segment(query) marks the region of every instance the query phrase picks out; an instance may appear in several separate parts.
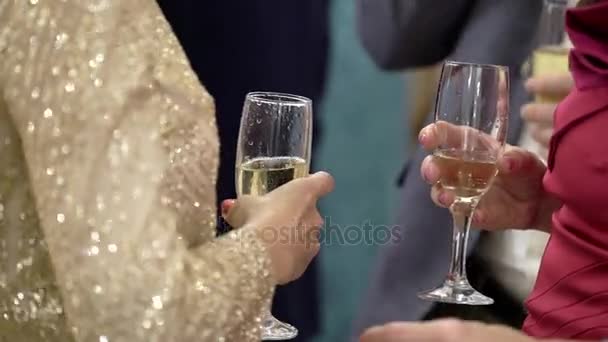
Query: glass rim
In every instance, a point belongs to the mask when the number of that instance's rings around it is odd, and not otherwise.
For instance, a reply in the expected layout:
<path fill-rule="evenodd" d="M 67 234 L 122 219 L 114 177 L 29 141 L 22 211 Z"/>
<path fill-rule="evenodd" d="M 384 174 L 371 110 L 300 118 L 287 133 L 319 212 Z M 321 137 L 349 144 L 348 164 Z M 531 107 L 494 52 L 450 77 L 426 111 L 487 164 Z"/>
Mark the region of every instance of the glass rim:
<path fill-rule="evenodd" d="M 566 7 L 570 5 L 571 1 L 569 0 L 544 0 L 544 3 L 547 4 L 553 5 L 564 6 Z"/>
<path fill-rule="evenodd" d="M 253 92 L 249 92 L 246 96 L 246 100 L 252 100 L 256 102 L 264 103 L 269 104 L 292 105 L 296 106 L 301 105 L 309 105 L 313 102 L 311 99 L 304 96 L 297 95 L 286 93 L 277 92 L 259 91 L 255 91 Z"/>
<path fill-rule="evenodd" d="M 497 69 L 503 71 L 509 71 L 509 67 L 505 65 L 491 64 L 478 63 L 464 62 L 449 60 L 444 62 L 444 66 L 467 66 L 485 69 Z"/>

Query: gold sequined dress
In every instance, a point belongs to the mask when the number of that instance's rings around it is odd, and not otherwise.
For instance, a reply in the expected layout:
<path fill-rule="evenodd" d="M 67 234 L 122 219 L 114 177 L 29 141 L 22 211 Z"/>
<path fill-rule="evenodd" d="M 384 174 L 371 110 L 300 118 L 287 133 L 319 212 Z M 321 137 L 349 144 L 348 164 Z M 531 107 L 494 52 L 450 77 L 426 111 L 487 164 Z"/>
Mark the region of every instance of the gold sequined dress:
<path fill-rule="evenodd" d="M 154 0 L 0 0 L 0 342 L 81 342 L 258 341 L 260 316 L 270 300 L 273 284 L 268 257 L 260 241 L 241 230 L 215 240 L 215 179 L 219 153 L 212 100 L 193 74 L 185 55 Z"/>

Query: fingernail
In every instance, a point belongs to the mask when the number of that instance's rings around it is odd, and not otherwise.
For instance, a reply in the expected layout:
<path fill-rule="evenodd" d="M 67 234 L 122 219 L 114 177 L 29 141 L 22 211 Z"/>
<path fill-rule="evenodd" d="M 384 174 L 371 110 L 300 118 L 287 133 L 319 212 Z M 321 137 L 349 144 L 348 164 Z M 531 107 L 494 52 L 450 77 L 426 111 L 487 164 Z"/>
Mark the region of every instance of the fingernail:
<path fill-rule="evenodd" d="M 504 158 L 504 161 L 507 171 L 510 172 L 514 171 L 516 164 L 514 160 L 510 158 Z"/>
<path fill-rule="evenodd" d="M 448 203 L 448 194 L 444 192 L 440 194 L 438 198 L 439 201 L 442 205 L 446 206 L 450 205 Z"/>
<path fill-rule="evenodd" d="M 426 183 L 430 183 L 430 181 L 428 173 L 428 169 L 425 169 L 422 174 L 423 178 Z"/>
<path fill-rule="evenodd" d="M 382 326 L 374 326 L 367 329 L 363 332 L 363 335 L 367 335 L 376 333 L 382 330 Z"/>
<path fill-rule="evenodd" d="M 427 167 L 423 172 L 423 177 L 424 179 L 427 183 L 432 184 L 436 183 L 438 176 L 436 171 L 435 168 L 431 167 Z"/>
<path fill-rule="evenodd" d="M 227 214 L 227 213 L 234 204 L 235 202 L 235 200 L 230 199 L 228 200 L 224 200 L 221 204 L 221 210 L 222 214 Z"/>
<path fill-rule="evenodd" d="M 425 132 L 421 132 L 421 133 L 418 138 L 420 143 L 420 144 L 425 145 L 428 139 L 428 137 L 426 133 Z"/>

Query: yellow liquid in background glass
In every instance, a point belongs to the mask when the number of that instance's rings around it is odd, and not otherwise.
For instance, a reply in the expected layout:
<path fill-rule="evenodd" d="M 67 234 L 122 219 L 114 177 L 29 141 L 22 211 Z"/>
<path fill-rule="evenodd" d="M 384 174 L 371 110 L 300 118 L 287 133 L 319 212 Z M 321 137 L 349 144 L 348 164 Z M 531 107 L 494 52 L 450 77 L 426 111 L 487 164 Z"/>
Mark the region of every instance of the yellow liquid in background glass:
<path fill-rule="evenodd" d="M 568 57 L 570 49 L 566 47 L 558 46 L 544 46 L 534 51 L 533 56 L 533 64 L 532 66 L 533 76 L 538 76 L 556 74 L 560 74 L 569 72 L 569 68 Z M 535 100 L 538 103 L 555 103 L 561 101 L 563 98 L 553 98 L 541 95 L 536 95 Z"/>

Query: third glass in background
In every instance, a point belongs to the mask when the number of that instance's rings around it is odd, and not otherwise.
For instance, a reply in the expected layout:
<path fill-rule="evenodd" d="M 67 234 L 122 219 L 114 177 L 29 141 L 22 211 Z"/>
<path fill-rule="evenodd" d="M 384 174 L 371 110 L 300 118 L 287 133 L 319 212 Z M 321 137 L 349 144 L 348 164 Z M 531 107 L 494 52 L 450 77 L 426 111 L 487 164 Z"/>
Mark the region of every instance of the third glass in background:
<path fill-rule="evenodd" d="M 532 61 L 532 76 L 538 76 L 550 74 L 559 74 L 569 72 L 568 67 L 568 55 L 572 45 L 565 30 L 565 14 L 568 8 L 575 6 L 577 1 L 567 0 L 544 0 L 538 36 L 538 48 L 533 52 Z M 544 98 L 540 95 L 536 99 L 537 102 L 557 102 L 562 99 L 556 99 Z"/>
<path fill-rule="evenodd" d="M 572 47 L 571 43 L 565 29 L 565 16 L 567 9 L 576 5 L 577 0 L 544 0 L 538 34 L 538 48 L 532 53 L 530 66 L 531 76 L 559 75 L 564 74 L 569 72 L 568 58 L 569 52 Z M 537 153 L 541 158 L 545 159 L 548 153 L 547 149 L 536 142 L 530 139 L 527 144 L 533 152 Z M 562 100 L 561 98 L 553 98 L 537 94 L 533 100 L 537 103 L 556 103 Z M 530 125 L 526 125 L 523 137 L 529 137 L 531 128 Z"/>

